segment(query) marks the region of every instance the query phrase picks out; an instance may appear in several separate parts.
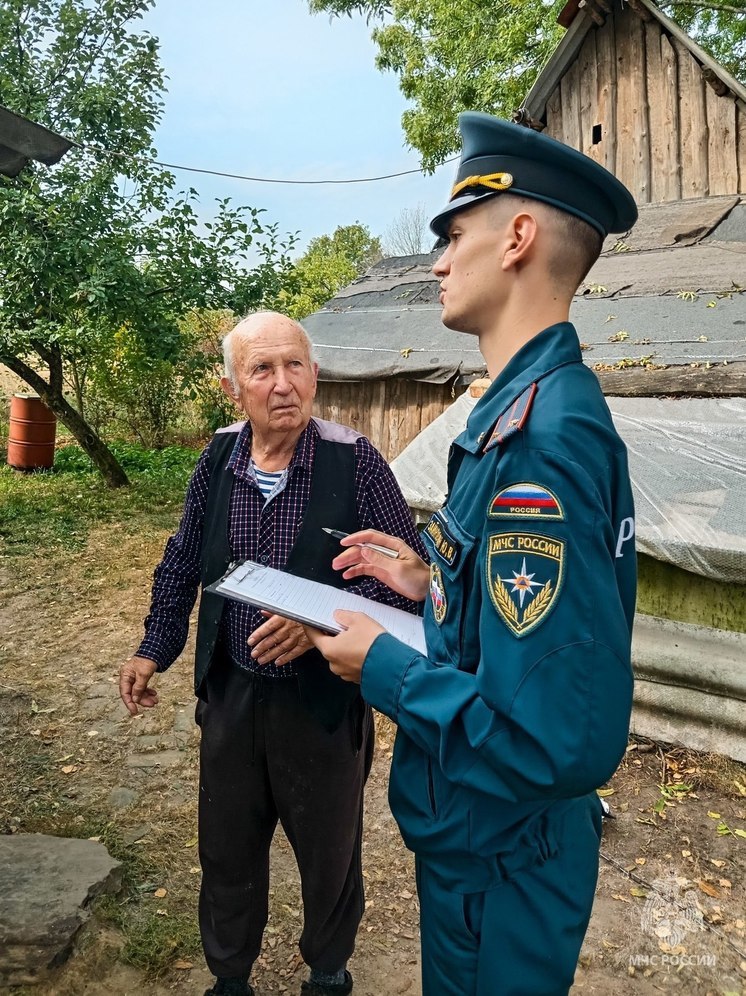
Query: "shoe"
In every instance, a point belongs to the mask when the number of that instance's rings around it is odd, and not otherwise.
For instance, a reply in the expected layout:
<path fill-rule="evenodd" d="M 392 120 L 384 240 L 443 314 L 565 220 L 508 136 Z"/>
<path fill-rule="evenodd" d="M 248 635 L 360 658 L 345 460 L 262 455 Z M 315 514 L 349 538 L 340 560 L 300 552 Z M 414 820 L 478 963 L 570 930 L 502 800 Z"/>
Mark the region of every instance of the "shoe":
<path fill-rule="evenodd" d="M 346 996 L 352 991 L 353 985 L 353 979 L 349 971 L 345 970 L 345 978 L 343 983 L 323 985 L 309 980 L 302 983 L 301 988 L 301 993 L 310 996 Z"/>
<path fill-rule="evenodd" d="M 244 978 L 217 978 L 213 987 L 205 991 L 204 996 L 255 996 L 254 990 Z"/>

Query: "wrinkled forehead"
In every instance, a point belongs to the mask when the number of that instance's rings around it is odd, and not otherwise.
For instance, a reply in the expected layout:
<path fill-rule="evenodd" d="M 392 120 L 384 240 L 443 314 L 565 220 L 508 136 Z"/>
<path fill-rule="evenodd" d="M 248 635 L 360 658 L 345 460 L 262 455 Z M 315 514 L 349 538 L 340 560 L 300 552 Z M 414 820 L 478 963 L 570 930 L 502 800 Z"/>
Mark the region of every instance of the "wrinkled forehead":
<path fill-rule="evenodd" d="M 250 362 L 259 358 L 272 359 L 283 359 L 292 358 L 309 359 L 309 348 L 306 339 L 296 327 L 289 324 L 260 326 L 252 329 L 237 330 L 234 346 L 234 353 L 240 362 Z"/>

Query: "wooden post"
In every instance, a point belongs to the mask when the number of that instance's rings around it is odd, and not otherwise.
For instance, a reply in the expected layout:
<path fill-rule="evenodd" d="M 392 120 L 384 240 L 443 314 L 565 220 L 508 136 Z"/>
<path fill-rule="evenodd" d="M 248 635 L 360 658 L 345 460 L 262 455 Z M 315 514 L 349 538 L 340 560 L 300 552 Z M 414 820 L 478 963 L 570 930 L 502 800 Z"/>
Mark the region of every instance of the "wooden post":
<path fill-rule="evenodd" d="M 604 26 L 597 31 L 595 40 L 597 63 L 596 77 L 597 81 L 596 120 L 594 124 L 600 125 L 602 130 L 602 140 L 598 147 L 600 163 L 611 172 L 616 172 L 616 63 L 615 40 L 615 21 L 610 16 Z"/>
<path fill-rule="evenodd" d="M 601 143 L 593 144 L 593 128 L 596 123 L 597 109 L 597 72 L 596 31 L 590 31 L 587 35 L 578 57 L 579 69 L 580 101 L 580 132 L 581 144 L 578 149 L 598 162 L 602 161 Z"/>
<path fill-rule="evenodd" d="M 619 10 L 615 17 L 616 34 L 618 103 L 617 110 L 617 174 L 620 180 L 627 185 L 638 203 L 645 203 L 651 200 L 650 188 L 651 182 L 650 145 L 645 58 L 645 41 L 642 20 Z"/>
<path fill-rule="evenodd" d="M 736 130 L 736 107 L 734 97 L 719 95 L 708 85 L 705 89 L 705 99 L 709 133 L 708 154 L 709 180 L 709 195 L 737 193 L 738 189 L 737 135 Z"/>
<path fill-rule="evenodd" d="M 582 149 L 580 102 L 580 80 L 579 65 L 576 59 L 570 66 L 561 81 L 560 86 L 562 106 L 563 140 L 566 144 L 578 150 Z"/>
<path fill-rule="evenodd" d="M 737 126 L 737 150 L 738 172 L 738 193 L 746 193 L 746 104 L 738 100 L 736 104 Z"/>
<path fill-rule="evenodd" d="M 698 64 L 683 44 L 676 39 L 672 39 L 677 54 L 679 71 L 679 112 L 681 128 L 682 198 L 709 196 L 709 171 L 708 160 L 709 138 L 704 91 L 705 87 Z"/>
<path fill-rule="evenodd" d="M 662 112 L 661 119 L 662 136 L 653 136 L 651 123 L 651 139 L 659 141 L 662 155 L 662 172 L 658 180 L 658 185 L 659 197 L 653 196 L 653 200 L 671 201 L 681 199 L 681 176 L 680 131 L 678 65 L 677 55 L 665 33 L 659 32 L 660 54 L 660 79 L 659 90 L 661 97 L 659 104 Z M 656 92 L 648 82 L 649 93 Z"/>

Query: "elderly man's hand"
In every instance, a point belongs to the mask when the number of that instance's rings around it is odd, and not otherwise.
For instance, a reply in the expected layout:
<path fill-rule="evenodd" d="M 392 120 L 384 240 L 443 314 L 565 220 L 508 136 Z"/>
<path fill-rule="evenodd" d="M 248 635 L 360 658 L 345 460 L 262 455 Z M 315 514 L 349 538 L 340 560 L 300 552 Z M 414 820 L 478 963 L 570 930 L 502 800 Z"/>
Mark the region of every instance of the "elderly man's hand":
<path fill-rule="evenodd" d="M 343 571 L 342 578 L 349 579 L 364 576 L 370 576 L 382 582 L 398 593 L 416 602 L 422 601 L 426 598 L 429 586 L 429 567 L 403 540 L 375 530 L 367 529 L 351 534 L 340 541 L 341 545 L 348 548 L 332 561 L 333 569 Z M 362 545 L 364 543 L 372 543 L 396 551 L 398 556 L 394 559 Z"/>
<path fill-rule="evenodd" d="M 278 666 L 289 663 L 308 651 L 312 645 L 301 624 L 263 611 L 267 621 L 253 631 L 248 640 L 252 658 L 262 665 L 273 663 Z"/>
<path fill-rule="evenodd" d="M 306 627 L 306 632 L 316 647 L 329 662 L 331 670 L 344 680 L 360 684 L 363 665 L 368 652 L 376 638 L 386 631 L 380 624 L 364 613 L 337 610 L 334 614 L 336 620 L 345 627 L 343 632 L 335 636 L 331 636 L 311 627 Z"/>
<path fill-rule="evenodd" d="M 136 716 L 138 712 L 138 706 L 144 708 L 151 708 L 158 704 L 158 694 L 156 690 L 149 687 L 149 681 L 156 672 L 157 666 L 155 661 L 140 657 L 134 656 L 120 667 L 119 687 L 120 695 L 124 704 L 131 715 Z"/>

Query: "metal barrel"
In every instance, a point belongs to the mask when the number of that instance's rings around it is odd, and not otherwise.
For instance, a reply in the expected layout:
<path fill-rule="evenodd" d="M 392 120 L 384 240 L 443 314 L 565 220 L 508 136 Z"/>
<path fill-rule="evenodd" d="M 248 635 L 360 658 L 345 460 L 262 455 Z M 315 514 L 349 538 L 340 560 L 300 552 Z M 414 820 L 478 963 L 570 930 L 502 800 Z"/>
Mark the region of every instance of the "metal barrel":
<path fill-rule="evenodd" d="M 7 462 L 9 466 L 21 470 L 47 469 L 52 467 L 54 458 L 56 427 L 56 416 L 37 395 L 17 393 L 11 398 Z"/>

